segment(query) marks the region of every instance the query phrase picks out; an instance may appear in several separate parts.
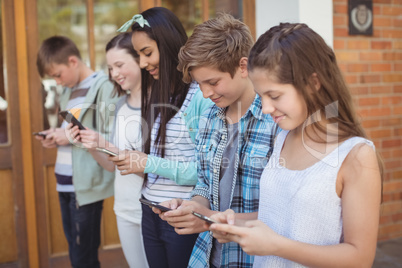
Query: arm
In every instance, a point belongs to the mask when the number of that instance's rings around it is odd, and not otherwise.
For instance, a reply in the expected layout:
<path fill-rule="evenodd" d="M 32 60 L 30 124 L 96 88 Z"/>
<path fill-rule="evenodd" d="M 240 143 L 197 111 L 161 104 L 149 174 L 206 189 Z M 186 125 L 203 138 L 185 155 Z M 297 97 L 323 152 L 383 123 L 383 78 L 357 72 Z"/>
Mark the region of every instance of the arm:
<path fill-rule="evenodd" d="M 275 233 L 266 225 L 260 221 L 251 221 L 246 223 L 246 228 L 227 224 L 212 224 L 211 230 L 227 233 L 226 239 L 239 243 L 245 252 L 254 255 L 274 255 L 297 262 L 309 267 L 370 267 L 374 259 L 376 247 L 381 195 L 381 180 L 376 156 L 373 150 L 367 145 L 363 145 L 352 150 L 345 160 L 338 174 L 338 179 L 341 186 L 341 193 L 343 212 L 344 243 L 335 245 L 321 246 L 309 244 L 291 240 Z"/>
<path fill-rule="evenodd" d="M 150 155 L 148 155 L 145 167 L 143 171 L 145 173 L 153 173 L 158 175 L 164 177 L 168 178 L 174 181 L 179 185 L 195 185 L 197 182 L 197 163 L 194 161 L 186 162 L 169 160 L 162 158 Z"/>

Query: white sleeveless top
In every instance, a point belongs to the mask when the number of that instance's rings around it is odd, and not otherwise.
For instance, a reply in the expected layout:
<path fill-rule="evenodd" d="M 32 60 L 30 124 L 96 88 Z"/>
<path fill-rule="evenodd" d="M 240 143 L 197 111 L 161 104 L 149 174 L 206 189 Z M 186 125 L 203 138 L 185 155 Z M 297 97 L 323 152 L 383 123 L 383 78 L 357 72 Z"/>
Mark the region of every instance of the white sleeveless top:
<path fill-rule="evenodd" d="M 322 160 L 303 170 L 290 170 L 280 165 L 280 154 L 288 131 L 282 131 L 277 138 L 272 155 L 262 174 L 260 182 L 260 199 L 258 215 L 258 219 L 262 221 L 277 233 L 290 239 L 306 243 L 318 245 L 333 245 L 343 242 L 342 213 L 341 201 L 336 192 L 336 181 L 338 172 L 344 160 L 351 150 L 358 144 L 364 143 L 369 145 L 374 149 L 373 142 L 360 137 L 354 137 L 347 140 L 326 156 Z M 273 267 L 277 268 L 286 267 L 306 267 L 297 263 L 275 256 L 255 256 L 254 267 Z"/>

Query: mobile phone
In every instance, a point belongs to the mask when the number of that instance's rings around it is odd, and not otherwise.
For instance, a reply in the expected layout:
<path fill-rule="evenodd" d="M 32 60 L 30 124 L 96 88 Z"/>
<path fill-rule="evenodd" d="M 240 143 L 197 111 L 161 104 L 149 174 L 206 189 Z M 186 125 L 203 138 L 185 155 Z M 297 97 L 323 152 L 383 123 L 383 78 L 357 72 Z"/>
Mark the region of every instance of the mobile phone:
<path fill-rule="evenodd" d="M 36 136 L 40 136 L 46 138 L 47 135 L 45 133 L 39 132 L 33 132 L 32 134 Z"/>
<path fill-rule="evenodd" d="M 78 119 L 74 117 L 74 116 L 71 112 L 66 110 L 67 111 L 62 111 L 58 113 L 69 123 L 72 123 L 74 127 L 75 126 L 79 126 L 77 127 L 81 130 L 85 130 L 85 128 Z"/>
<path fill-rule="evenodd" d="M 154 207 L 159 209 L 163 212 L 165 212 L 171 210 L 170 208 L 163 206 L 160 205 L 156 202 L 151 201 L 141 198 L 138 200 L 142 203 L 151 207 Z"/>
<path fill-rule="evenodd" d="M 205 221 L 210 224 L 215 223 L 220 223 L 208 217 L 196 212 L 192 211 L 192 214 L 197 217 Z"/>
<path fill-rule="evenodd" d="M 96 150 L 107 154 L 111 156 L 117 156 L 118 154 L 109 150 L 104 148 L 96 147 Z"/>

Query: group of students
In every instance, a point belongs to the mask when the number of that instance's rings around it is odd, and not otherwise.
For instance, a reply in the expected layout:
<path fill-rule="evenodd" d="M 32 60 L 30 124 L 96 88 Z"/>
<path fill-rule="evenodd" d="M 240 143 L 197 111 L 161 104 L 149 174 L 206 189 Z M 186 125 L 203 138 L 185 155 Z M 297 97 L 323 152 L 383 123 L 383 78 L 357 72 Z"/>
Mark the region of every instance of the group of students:
<path fill-rule="evenodd" d="M 283 23 L 268 30 L 254 43 L 248 27 L 242 22 L 225 13 L 196 26 L 189 39 L 178 18 L 166 8 L 155 7 L 136 15 L 119 29 L 120 33 L 107 44 L 106 51 L 109 79 L 101 72 L 94 72 L 82 62 L 77 48 L 68 38 L 57 36 L 44 40 L 39 51 L 37 63 L 40 76 L 48 75 L 66 88 L 61 96 L 60 107 L 73 113 L 86 126 L 85 131 L 65 122 L 59 128 L 42 131 L 47 137 L 38 137 L 45 148 L 58 147 L 55 171 L 65 234 L 68 241 L 72 267 L 99 267 L 100 223 L 103 200 L 114 194 L 118 231 L 124 254 L 130 267 L 358 267 L 369 267 L 374 260 L 381 198 L 381 162 L 361 125 L 353 108 L 352 99 L 336 61 L 334 53 L 317 33 L 302 23 Z M 140 197 L 172 209 L 166 212 L 139 203 Z M 115 152 L 118 156 L 109 156 L 97 150 L 98 146 Z M 194 211 L 219 223 L 208 223 L 195 216 Z"/>

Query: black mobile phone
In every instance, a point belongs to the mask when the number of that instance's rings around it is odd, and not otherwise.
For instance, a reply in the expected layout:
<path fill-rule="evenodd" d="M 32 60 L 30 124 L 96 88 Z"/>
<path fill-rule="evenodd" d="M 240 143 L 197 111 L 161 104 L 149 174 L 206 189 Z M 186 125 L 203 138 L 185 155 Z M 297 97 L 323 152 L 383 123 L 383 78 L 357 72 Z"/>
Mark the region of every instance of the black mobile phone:
<path fill-rule="evenodd" d="M 77 118 L 75 118 L 73 114 L 69 111 L 62 111 L 58 113 L 69 123 L 71 123 L 75 126 L 79 126 L 77 127 L 81 130 L 85 130 L 85 128 Z"/>
<path fill-rule="evenodd" d="M 98 147 L 97 146 L 96 150 L 107 154 L 111 156 L 117 156 L 118 154 L 107 149 Z"/>
<path fill-rule="evenodd" d="M 192 214 L 197 217 L 205 221 L 210 224 L 215 223 L 220 223 L 208 217 L 196 212 L 192 211 Z"/>
<path fill-rule="evenodd" d="M 39 132 L 33 132 L 32 134 L 36 136 L 40 136 L 46 138 L 47 135 L 43 133 Z"/>
<path fill-rule="evenodd" d="M 154 207 L 159 209 L 163 212 L 165 212 L 171 210 L 170 208 L 163 206 L 160 205 L 156 202 L 151 201 L 141 198 L 138 200 L 142 203 L 151 207 Z"/>

